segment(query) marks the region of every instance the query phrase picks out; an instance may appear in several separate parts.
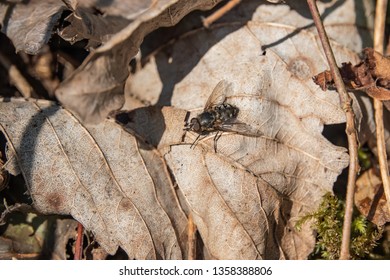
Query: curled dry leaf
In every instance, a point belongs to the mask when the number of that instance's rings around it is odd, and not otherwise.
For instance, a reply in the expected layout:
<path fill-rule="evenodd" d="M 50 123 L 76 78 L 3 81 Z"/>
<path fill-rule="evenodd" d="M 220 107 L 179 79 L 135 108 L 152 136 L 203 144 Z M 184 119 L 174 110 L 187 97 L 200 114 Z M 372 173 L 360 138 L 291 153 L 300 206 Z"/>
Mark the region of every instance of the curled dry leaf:
<path fill-rule="evenodd" d="M 64 39 L 73 43 L 86 38 L 89 42 L 87 47 L 95 47 L 108 40 L 111 35 L 117 32 L 127 25 L 135 17 L 154 7 L 154 1 L 104 1 L 86 0 L 78 2 L 77 0 L 71 1 L 57 1 L 51 0 L 43 2 L 38 0 L 32 0 L 30 1 L 5 1 L 0 3 L 0 13 L 1 31 L 7 35 L 13 42 L 17 51 L 24 51 L 30 54 L 37 54 L 41 49 L 50 39 L 56 26 L 62 26 L 62 22 L 59 21 L 62 14 L 66 9 L 72 13 L 65 19 L 68 23 L 63 29 L 59 30 L 59 35 Z M 95 11 L 99 11 L 104 15 L 96 15 Z"/>
<path fill-rule="evenodd" d="M 390 58 L 384 56 L 370 48 L 363 49 L 363 60 L 354 66 L 350 62 L 346 63 L 342 63 L 342 67 L 340 67 L 340 73 L 347 87 L 351 90 L 363 90 L 370 96 L 379 100 L 390 100 Z M 322 90 L 324 90 L 329 87 L 334 87 L 334 82 L 329 70 L 327 70 L 313 77 L 315 83 L 321 86 Z"/>
<path fill-rule="evenodd" d="M 158 155 L 152 150 L 142 150 L 136 139 L 113 122 L 107 121 L 98 126 L 86 129 L 68 112 L 52 103 L 40 101 L 30 102 L 17 100 L 10 102 L 0 102 L 0 120 L 1 128 L 15 154 L 36 209 L 43 213 L 69 214 L 94 233 L 97 240 L 108 253 L 113 254 L 120 245 L 132 259 L 179 259 L 183 257 L 185 247 L 179 240 L 184 240 L 186 219 L 177 203 L 166 168 Z"/>
<path fill-rule="evenodd" d="M 110 14 L 116 5 L 110 4 L 111 9 L 102 9 L 107 10 L 104 16 L 96 14 L 94 10 L 101 8 L 104 3 L 89 3 L 83 0 L 80 4 L 76 1 L 46 1 L 43 3 L 38 0 L 33 0 L 26 3 L 0 3 L 0 18 L 2 25 L 1 31 L 5 33 L 13 42 L 17 51 L 21 50 L 31 54 L 37 54 L 41 49 L 50 39 L 54 31 L 54 27 L 66 25 L 58 30 L 58 34 L 64 39 L 73 43 L 84 39 L 88 40 L 87 48 L 92 47 L 97 47 L 109 39 L 111 35 L 122 29 L 130 23 L 130 20 L 119 14 Z M 65 18 L 66 24 L 60 23 L 60 17 L 65 10 L 72 12 Z"/>
<path fill-rule="evenodd" d="M 338 68 L 345 84 L 349 90 L 359 90 L 364 91 L 368 96 L 382 101 L 387 111 L 385 109 L 383 118 L 385 127 L 384 134 L 386 150 L 390 152 L 390 132 L 389 128 L 390 124 L 389 120 L 390 104 L 390 58 L 384 56 L 370 48 L 365 48 L 362 53 L 362 60 L 358 63 L 354 65 L 350 62 L 342 63 L 342 67 Z M 377 154 L 376 131 L 376 127 L 373 109 L 372 101 L 357 94 L 360 110 L 364 112 L 364 121 L 362 129 L 359 132 L 359 140 L 362 145 L 367 142 L 374 154 Z M 334 88 L 334 83 L 333 78 L 329 70 L 326 70 L 313 77 L 314 82 L 320 86 L 324 91 L 328 88 Z M 362 212 L 366 211 L 361 209 Z"/>
<path fill-rule="evenodd" d="M 22 50 L 30 54 L 37 54 L 44 44 L 48 42 L 51 37 L 53 28 L 57 23 L 63 11 L 67 8 L 61 1 L 55 0 L 42 1 L 38 0 L 32 0 L 25 3 L 13 3 L 5 1 L 0 2 L 0 15 L 1 31 L 7 35 L 12 40 L 17 51 Z"/>
<path fill-rule="evenodd" d="M 67 17 L 65 19 L 69 24 L 59 31 L 58 33 L 63 39 L 68 41 L 72 44 L 81 40 L 87 40 L 88 42 L 86 48 L 96 48 L 106 41 L 114 34 L 122 29 L 129 24 L 130 21 L 124 18 L 116 16 L 107 16 L 103 17 L 100 15 L 95 15 L 89 8 L 75 6 L 68 4 L 69 9 L 73 12 Z"/>
<path fill-rule="evenodd" d="M 382 182 L 379 173 L 378 175 L 373 167 L 362 174 L 359 178 L 356 183 L 355 198 L 355 204 L 361 213 L 363 215 L 370 221 L 374 223 L 379 226 L 381 226 L 390 221 L 390 214 L 388 208 L 386 199 L 383 188 Z"/>
<path fill-rule="evenodd" d="M 127 19 L 132 20 L 151 9 L 153 9 L 158 1 L 154 0 L 133 0 L 129 1 L 117 0 L 84 0 L 78 4 L 81 6 L 88 7 L 93 7 L 98 10 L 102 13 L 106 15 L 123 17 Z"/>

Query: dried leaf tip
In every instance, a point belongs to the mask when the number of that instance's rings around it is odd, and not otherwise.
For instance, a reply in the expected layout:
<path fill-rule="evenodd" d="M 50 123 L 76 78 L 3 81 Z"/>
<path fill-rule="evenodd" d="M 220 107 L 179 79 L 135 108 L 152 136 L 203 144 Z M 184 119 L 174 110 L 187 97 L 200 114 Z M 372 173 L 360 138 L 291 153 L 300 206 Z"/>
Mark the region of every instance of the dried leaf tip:
<path fill-rule="evenodd" d="M 373 50 L 372 48 L 367 48 L 362 51 L 362 59 L 358 64 L 353 65 L 349 62 L 344 62 L 339 69 L 344 82 L 349 90 L 364 90 L 370 97 L 380 100 L 390 100 L 390 59 Z M 332 77 L 330 71 L 326 70 L 313 77 L 313 81 L 320 86 L 322 90 L 334 88 L 334 82 Z"/>

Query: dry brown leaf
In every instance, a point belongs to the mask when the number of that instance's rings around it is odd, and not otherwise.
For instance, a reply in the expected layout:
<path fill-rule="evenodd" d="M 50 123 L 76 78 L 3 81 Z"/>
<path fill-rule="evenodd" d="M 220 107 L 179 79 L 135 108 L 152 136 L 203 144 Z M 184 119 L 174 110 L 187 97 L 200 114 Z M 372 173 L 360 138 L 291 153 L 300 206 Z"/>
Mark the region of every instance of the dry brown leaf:
<path fill-rule="evenodd" d="M 66 7 L 61 1 L 55 0 L 42 1 L 38 0 L 32 0 L 25 3 L 20 3 L 0 2 L 0 15 L 1 31 L 7 35 L 12 40 L 17 52 L 18 51 L 24 51 L 30 54 L 37 54 L 44 44 L 48 42 L 51 37 L 53 29 Z"/>
<path fill-rule="evenodd" d="M 144 68 L 129 79 L 129 87 L 134 95 L 153 104 L 172 105 L 182 109 L 156 107 L 139 109 L 125 116 L 128 128 L 136 131 L 139 137 L 156 147 L 169 166 L 178 189 L 181 206 L 191 212 L 210 257 L 222 259 L 256 259 L 265 258 L 286 259 L 306 258 L 314 247 L 314 234 L 308 226 L 300 232 L 295 231 L 295 221 L 308 212 L 315 209 L 324 193 L 330 191 L 337 176 L 348 163 L 348 157 L 344 148 L 334 146 L 321 135 L 324 125 L 344 122 L 344 116 L 336 94 L 324 94 L 311 81 L 310 76 L 326 68 L 326 62 L 316 36 L 309 32 L 300 30 L 293 24 L 268 23 L 254 17 L 252 21 L 236 24 L 230 23 L 212 26 L 210 30 L 196 30 L 178 39 L 152 56 Z M 122 84 L 128 73 L 127 66 L 129 58 L 135 54 L 145 34 L 157 26 L 173 24 L 185 14 L 196 7 L 188 1 L 158 1 L 156 7 L 152 7 L 90 56 L 62 88 L 64 94 L 78 94 L 84 90 L 76 87 L 86 81 L 84 91 L 92 95 L 84 99 L 85 103 L 97 102 L 91 106 L 81 103 L 79 98 L 73 99 L 78 110 L 101 110 L 105 102 L 116 103 L 107 110 L 117 106 L 121 101 L 115 102 L 111 94 L 120 92 Z M 186 108 L 194 116 L 201 111 L 214 86 L 223 78 L 233 83 L 234 93 L 227 101 L 240 108 L 239 120 L 256 127 L 260 137 L 249 137 L 225 132 L 217 142 L 218 152 L 214 152 L 214 135 L 210 135 L 199 142 L 194 149 L 190 148 L 197 135 L 189 131 L 182 140 Z M 135 176 L 139 171 L 130 172 L 141 163 L 137 161 L 128 168 L 109 161 L 118 157 L 106 155 L 117 137 L 110 138 L 111 133 L 102 134 L 101 138 L 109 138 L 107 147 L 100 143 L 92 127 L 81 142 L 73 127 L 66 131 L 70 136 L 60 136 L 60 147 L 73 168 L 70 173 L 87 178 L 97 170 L 104 176 L 111 178 L 105 171 L 117 168 Z M 170 189 L 162 188 L 160 192 L 167 191 L 168 195 L 158 201 L 170 219 L 177 243 L 183 248 L 183 216 Z M 157 153 L 128 144 L 143 160 L 142 167 L 154 178 L 161 176 L 157 182 L 170 185 L 165 166 Z M 270 13 L 270 7 L 282 7 L 289 14 L 300 12 L 285 5 L 260 5 L 266 2 L 256 0 L 237 7 L 245 12 L 262 11 L 262 14 L 289 20 L 285 13 Z M 125 225 L 117 224 L 113 236 L 103 231 L 104 235 L 117 240 L 98 239 L 111 253 L 118 244 L 127 250 L 134 250 L 132 240 L 120 239 L 117 234 Z M 38 154 L 51 155 L 47 148 L 34 153 L 35 166 L 41 166 L 35 174 L 41 179 L 40 169 L 48 170 L 51 164 Z M 61 127 L 75 120 L 63 109 L 48 111 L 47 123 L 52 124 L 54 116 L 60 113 L 66 116 L 56 118 L 62 121 Z M 354 60 L 357 56 L 340 45 L 333 44 L 338 61 Z M 90 167 L 88 155 L 97 149 L 104 154 L 100 169 Z M 330 15 L 342 13 L 333 0 L 329 5 L 322 6 Z M 38 113 L 30 113 L 26 117 L 21 112 L 26 109 L 19 107 L 10 111 L 24 121 Z M 95 195 L 105 194 L 98 185 L 81 182 Z M 142 258 L 151 257 L 146 248 L 130 254 Z M 115 213 L 108 212 L 104 217 L 111 230 Z M 84 143 L 85 139 L 94 142 L 88 148 L 80 150 L 75 143 Z M 41 181 L 51 187 L 51 173 Z M 356 33 L 346 32 L 346 38 L 360 38 Z M 23 143 L 22 139 L 9 135 L 11 142 Z M 149 206 L 157 201 L 144 201 L 140 198 L 142 206 Z M 38 135 L 50 135 L 45 125 Z M 0 123 L 11 122 L 7 116 L 1 115 Z M 73 212 L 84 222 L 83 211 Z M 30 172 L 26 179 L 30 183 L 35 176 Z M 110 201 L 104 206 L 109 211 L 114 202 Z M 161 257 L 170 258 L 180 253 L 175 252 Z M 205 1 L 198 1 L 199 7 L 206 8 Z M 103 98 L 94 96 L 96 92 L 104 92 Z M 34 192 L 35 204 L 41 193 Z M 24 127 L 34 132 L 34 128 L 25 123 Z M 349 6 L 356 1 L 341 1 Z M 74 192 L 68 191 L 64 196 L 74 196 Z M 351 17 L 337 17 L 350 22 Z M 28 171 L 30 165 L 20 160 Z M 58 135 L 59 125 L 53 127 Z M 121 185 L 118 179 L 113 186 Z M 172 209 L 164 206 L 173 203 Z M 65 139 L 72 143 L 63 144 Z M 126 198 L 132 198 L 126 191 Z M 41 204 L 44 209 L 53 210 Z M 292 5 L 300 5 L 297 0 Z M 139 228 L 143 229 L 141 219 Z M 81 159 L 88 158 L 88 163 Z M 115 175 L 115 179 L 123 177 Z"/>
<path fill-rule="evenodd" d="M 103 120 L 107 116 L 110 111 L 120 108 L 124 104 L 123 91 L 125 82 L 129 74 L 129 65 L 130 61 L 138 52 L 140 46 L 145 36 L 154 30 L 160 27 L 173 26 L 187 14 L 194 10 L 201 9 L 209 9 L 216 5 L 220 0 L 209 1 L 205 0 L 195 1 L 173 0 L 161 0 L 155 2 L 153 6 L 134 20 L 131 24 L 116 34 L 105 44 L 89 55 L 83 63 L 68 79 L 64 81 L 56 91 L 56 96 L 66 108 L 77 114 L 83 122 L 90 123 L 97 123 Z"/>
<path fill-rule="evenodd" d="M 249 137 L 225 132 L 218 141 L 218 152 L 214 153 L 214 135 L 204 138 L 192 149 L 196 134 L 187 131 L 184 143 L 182 141 L 184 122 L 186 111 L 167 107 L 160 111 L 153 107 L 147 109 L 141 108 L 129 113 L 126 119 L 128 129 L 134 130 L 161 151 L 172 171 L 197 226 L 203 241 L 210 255 L 218 259 L 250 259 L 257 258 L 272 259 L 276 258 L 299 259 L 306 258 L 313 248 L 314 237 L 310 227 L 299 233 L 294 229 L 295 221 L 306 213 L 315 209 L 324 193 L 330 191 L 337 176 L 348 163 L 348 158 L 344 148 L 337 147 L 328 142 L 320 133 L 306 130 L 292 107 L 282 106 L 273 100 L 267 99 L 260 92 L 251 94 L 238 93 L 228 98 L 230 103 L 240 108 L 239 121 L 249 123 L 265 135 L 260 137 Z"/>
<path fill-rule="evenodd" d="M 342 63 L 342 67 L 338 68 L 346 86 L 351 90 L 360 90 L 364 91 L 373 98 L 385 101 L 390 99 L 390 59 L 376 52 L 370 48 L 365 48 L 362 53 L 363 57 L 362 61 L 353 66 L 350 62 L 346 63 Z M 322 90 L 324 90 L 329 87 L 334 87 L 334 82 L 329 70 L 320 73 L 313 77 L 315 83 L 321 86 Z"/>
<path fill-rule="evenodd" d="M 374 98 L 385 101 L 390 101 L 390 58 L 384 56 L 370 48 L 368 48 L 363 51 L 365 58 L 365 63 L 371 76 L 375 79 L 374 86 L 370 87 L 366 90 L 367 94 Z"/>
<path fill-rule="evenodd" d="M 77 4 L 83 7 L 92 7 L 97 10 L 98 10 L 105 15 L 108 15 L 122 17 L 127 19 L 132 20 L 150 9 L 153 9 L 158 1 L 154 0 L 84 0 Z"/>
<path fill-rule="evenodd" d="M 366 45 L 372 45 L 373 28 L 374 24 L 375 6 L 373 0 L 364 0 L 360 1 L 348 0 L 341 1 L 335 0 L 325 0 L 316 2 L 329 38 L 356 52 L 360 52 Z M 235 23 L 240 22 L 244 25 L 247 21 L 266 22 L 296 27 L 291 33 L 285 33 L 286 37 L 281 37 L 273 44 L 280 44 L 303 30 L 316 34 L 317 32 L 306 1 L 286 1 L 277 5 L 271 4 L 263 0 L 245 0 L 232 11 L 222 17 L 216 24 L 223 23 Z"/>
<path fill-rule="evenodd" d="M 271 96 L 277 95 L 279 104 L 287 104 L 292 101 L 294 107 L 300 107 L 302 111 L 302 121 L 310 124 L 312 115 L 321 114 L 320 119 L 328 124 L 344 122 L 344 112 L 339 107 L 339 100 L 337 94 L 325 95 L 311 80 L 312 74 L 327 67 L 326 60 L 315 35 L 309 32 L 302 31 L 281 44 L 271 45 L 294 31 L 295 27 L 269 23 L 248 22 L 246 25 L 234 24 L 218 25 L 206 31 L 202 29 L 192 32 L 163 48 L 153 56 L 148 58 L 148 63 L 128 80 L 127 89 L 133 96 L 150 104 L 169 105 L 189 110 L 202 109 L 215 85 L 220 81 L 224 79 L 234 83 L 236 92 L 252 93 L 261 91 Z M 356 54 L 340 45 L 334 43 L 333 47 L 338 60 L 348 59 L 359 61 Z M 125 109 L 133 109 L 130 97 Z M 311 103 L 303 107 L 300 99 Z M 264 56 L 262 46 L 269 46 Z M 315 105 L 321 103 L 322 110 L 317 110 Z"/>
<path fill-rule="evenodd" d="M 289 65 L 288 69 L 302 79 L 307 79 L 304 86 L 314 91 L 310 76 L 327 69 L 328 65 L 321 49 L 321 43 L 312 36 L 317 34 L 305 1 L 289 1 L 287 5 L 267 5 L 265 1 L 249 0 L 227 14 L 208 30 L 193 30 L 173 40 L 163 49 L 160 44 L 153 55 L 142 58 L 143 68 L 129 77 L 126 83 L 126 102 L 124 109 L 132 109 L 151 104 L 170 105 L 190 110 L 201 108 L 205 103 L 209 93 L 220 79 L 241 80 L 247 83 L 246 88 L 256 87 L 256 72 L 261 72 L 261 48 L 268 48 Z M 319 8 L 324 17 L 325 25 L 332 38 L 344 45 L 333 45 L 337 61 L 350 61 L 357 64 L 358 56 L 347 48 L 360 52 L 364 43 L 370 41 L 370 27 L 372 27 L 374 7 L 370 1 L 357 2 L 352 0 L 342 1 L 330 1 L 318 2 Z M 355 93 L 353 105 L 359 130 L 359 141 L 364 143 L 375 138 L 375 128 L 372 101 L 359 93 Z M 247 24 L 249 24 L 264 29 L 261 36 L 257 36 L 261 44 L 257 48 Z M 239 47 L 234 47 L 234 43 L 227 44 L 224 36 L 239 29 L 242 34 L 235 42 Z M 389 123 L 386 122 L 389 118 L 385 116 L 385 130 L 388 151 L 390 151 Z M 184 19 L 178 27 L 179 30 L 192 22 Z M 332 103 L 337 103 L 338 95 L 334 93 L 327 97 L 332 99 Z M 170 34 L 163 33 L 156 37 L 161 41 Z M 146 41 L 145 52 L 149 53 L 148 46 L 154 43 Z M 324 94 L 316 90 L 316 96 L 321 99 Z M 243 56 L 245 61 L 239 61 Z M 304 38 L 313 38 L 308 41 Z M 219 46 L 220 41 L 225 43 Z M 194 70 L 197 75 L 192 75 Z M 333 112 L 327 109 L 323 111 Z"/>
<path fill-rule="evenodd" d="M 313 248 L 314 242 L 312 231 L 308 228 L 299 233 L 294 230 L 295 222 L 302 216 L 316 209 L 324 193 L 332 190 L 333 184 L 341 170 L 348 165 L 348 157 L 343 148 L 333 146 L 321 134 L 324 124 L 343 123 L 344 117 L 337 94 L 325 94 L 310 80 L 316 70 L 328 67 L 316 35 L 305 31 L 296 32 L 296 27 L 278 24 L 250 21 L 245 24 L 221 24 L 212 26 L 209 30 L 196 30 L 179 38 L 146 59 L 147 63 L 128 80 L 128 90 L 134 96 L 151 104 L 168 105 L 192 111 L 189 119 L 201 111 L 213 89 L 220 80 L 227 80 L 233 84 L 234 94 L 228 97 L 227 102 L 239 108 L 238 121 L 249 124 L 259 131 L 259 138 L 224 133 L 217 143 L 217 154 L 214 153 L 214 133 L 200 141 L 194 150 L 189 148 L 197 136 L 188 132 L 185 139 L 186 147 L 180 142 L 184 127 L 185 111 L 165 108 L 161 111 L 157 109 L 138 109 L 127 117 L 130 127 L 158 148 L 165 157 L 190 208 L 205 246 L 213 258 L 225 258 L 227 253 L 229 258 L 306 258 Z M 338 60 L 359 60 L 355 53 L 334 42 L 333 47 Z M 254 216 L 255 223 L 246 219 L 248 214 Z M 242 237 L 231 240 L 232 232 Z M 220 228 L 221 223 L 225 224 L 226 230 Z M 242 240 L 240 244 L 235 243 L 237 239 Z M 264 224 L 264 216 L 269 222 Z M 272 231 L 274 239 L 269 239 Z M 263 217 L 257 215 L 262 211 Z M 225 248 L 231 248 L 228 253 Z"/>
<path fill-rule="evenodd" d="M 91 53 L 80 67 L 60 85 L 56 92 L 56 96 L 66 107 L 74 112 L 84 121 L 88 123 L 97 123 L 103 120 L 110 111 L 120 108 L 124 104 L 123 91 L 125 81 L 129 74 L 129 62 L 137 53 L 140 45 L 146 35 L 157 28 L 175 25 L 181 18 L 192 11 L 197 9 L 208 10 L 222 0 L 205 1 L 161 0 L 157 1 L 116 1 L 107 3 L 100 1 L 81 1 L 80 8 L 77 1 L 65 1 L 72 12 L 66 20 L 71 24 L 58 32 L 65 39 L 72 42 L 88 38 L 88 47 L 95 47 L 107 41 L 116 32 L 115 36 L 95 52 Z M 2 31 L 11 38 L 17 50 L 23 50 L 31 54 L 37 54 L 42 47 L 51 37 L 54 28 L 62 13 L 67 7 L 61 1 L 47 1 L 44 6 L 37 0 L 26 3 L 11 3 L 1 4 L 0 15 L 2 22 Z M 105 12 L 104 16 L 98 16 L 88 11 L 89 7 Z M 119 32 L 129 21 L 133 20 L 126 28 Z M 26 28 L 19 27 L 24 24 Z"/>
<path fill-rule="evenodd" d="M 112 255 L 120 245 L 126 251 L 130 258 L 143 259 L 179 259 L 183 257 L 184 245 L 179 243 L 185 233 L 186 219 L 177 203 L 166 169 L 157 154 L 152 150 L 142 150 L 136 139 L 113 122 L 107 121 L 98 126 L 85 129 L 71 114 L 49 102 L 40 101 L 30 102 L 16 100 L 11 102 L 0 102 L 0 121 L 2 130 L 15 154 L 29 190 L 35 208 L 42 213 L 70 214 L 95 234 L 96 238 L 104 249 Z M 152 168 L 158 168 L 155 172 Z"/>
<path fill-rule="evenodd" d="M 68 41 L 72 44 L 79 41 L 86 39 L 88 40 L 87 49 L 96 48 L 106 41 L 114 34 L 122 29 L 130 23 L 130 21 L 122 17 L 118 17 L 95 15 L 94 11 L 87 8 L 75 6 L 68 4 L 68 8 L 73 12 L 68 16 L 64 20 L 70 24 L 57 32 L 63 39 Z"/>
<path fill-rule="evenodd" d="M 367 48 L 363 50 L 363 53 L 365 57 L 365 62 L 369 70 L 372 74 L 372 76 L 379 79 L 390 80 L 390 58 L 383 55 L 375 51 L 371 48 Z"/>
<path fill-rule="evenodd" d="M 361 213 L 370 221 L 374 223 L 379 226 L 381 226 L 390 221 L 390 214 L 388 210 L 387 202 L 385 197 L 382 182 L 380 176 L 376 173 L 373 167 L 362 174 L 358 179 L 356 183 L 355 198 L 355 204 Z"/>
<path fill-rule="evenodd" d="M 30 54 L 37 54 L 40 50 L 50 39 L 54 31 L 54 27 L 63 25 L 59 21 L 63 11 L 68 10 L 73 12 L 65 19 L 71 24 L 58 31 L 59 35 L 65 39 L 73 43 L 87 38 L 89 42 L 87 47 L 95 47 L 106 41 L 111 35 L 117 32 L 127 25 L 131 19 L 153 7 L 155 1 L 97 1 L 91 0 L 75 1 L 57 1 L 51 0 L 43 2 L 39 0 L 33 0 L 29 1 L 8 1 L 0 3 L 0 13 L 1 31 L 7 35 L 13 42 L 17 51 L 24 51 Z M 94 11 L 98 10 L 105 14 L 101 15 L 95 15 Z"/>

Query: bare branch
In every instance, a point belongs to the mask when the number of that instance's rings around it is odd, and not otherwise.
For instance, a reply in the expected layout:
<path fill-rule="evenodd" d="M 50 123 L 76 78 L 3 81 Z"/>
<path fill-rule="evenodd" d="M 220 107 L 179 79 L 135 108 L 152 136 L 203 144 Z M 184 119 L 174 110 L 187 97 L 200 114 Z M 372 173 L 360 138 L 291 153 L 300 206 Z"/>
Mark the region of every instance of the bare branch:
<path fill-rule="evenodd" d="M 229 2 L 222 7 L 206 18 L 203 19 L 203 23 L 204 27 L 208 28 L 211 24 L 220 18 L 236 6 L 242 1 L 240 0 L 230 0 Z"/>
<path fill-rule="evenodd" d="M 390 180 L 388 167 L 384 135 L 383 112 L 383 105 L 382 101 L 374 98 L 375 118 L 376 127 L 377 145 L 378 156 L 381 176 L 383 184 L 384 191 L 386 198 L 388 208 L 390 212 Z M 384 48 L 384 39 L 385 27 L 386 15 L 388 0 L 378 0 L 376 6 L 375 24 L 374 35 L 374 50 L 382 54 L 383 54 Z"/>
<path fill-rule="evenodd" d="M 349 252 L 351 229 L 352 215 L 353 209 L 356 175 L 359 168 L 357 153 L 358 146 L 356 130 L 354 120 L 356 119 L 351 105 L 352 101 L 347 92 L 341 76 L 324 27 L 316 4 L 316 0 L 307 0 L 308 4 L 322 44 L 325 54 L 327 58 L 332 76 L 339 94 L 340 102 L 346 114 L 346 132 L 348 140 L 348 145 L 350 158 L 348 178 L 347 189 L 345 214 L 343 228 L 343 235 L 340 255 L 340 259 L 349 259 Z"/>

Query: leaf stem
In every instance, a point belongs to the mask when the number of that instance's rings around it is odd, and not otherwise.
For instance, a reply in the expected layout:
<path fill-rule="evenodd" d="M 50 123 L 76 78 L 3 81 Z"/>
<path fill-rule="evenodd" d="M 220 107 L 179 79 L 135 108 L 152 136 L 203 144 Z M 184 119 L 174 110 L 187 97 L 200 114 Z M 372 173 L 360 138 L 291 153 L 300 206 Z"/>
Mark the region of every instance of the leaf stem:
<path fill-rule="evenodd" d="M 351 229 L 352 217 L 356 179 L 357 173 L 359 169 L 357 152 L 358 148 L 358 144 L 355 123 L 355 116 L 351 105 L 352 101 L 346 90 L 344 83 L 341 76 L 324 27 L 316 4 L 316 0 L 307 0 L 308 5 L 318 32 L 328 62 L 332 76 L 339 94 L 340 103 L 346 114 L 346 133 L 348 140 L 348 146 L 350 158 L 349 167 L 347 189 L 345 213 L 343 227 L 343 234 L 340 255 L 340 259 L 349 259 L 350 255 L 349 251 L 350 243 Z"/>
<path fill-rule="evenodd" d="M 83 246 L 84 228 L 82 224 L 80 223 L 78 223 L 77 232 L 77 236 L 75 245 L 75 249 L 74 260 L 81 260 L 82 258 Z"/>
<path fill-rule="evenodd" d="M 242 1 L 240 0 L 230 0 L 229 2 L 219 9 L 209 16 L 203 19 L 203 26 L 207 28 L 214 22 L 220 18 L 232 9 Z"/>
<path fill-rule="evenodd" d="M 8 72 L 8 74 L 10 78 L 10 80 L 23 96 L 23 97 L 27 98 L 31 98 L 34 93 L 32 88 L 28 81 L 26 80 L 22 74 L 18 69 L 4 54 L 0 52 L 0 63 Z"/>
<path fill-rule="evenodd" d="M 383 105 L 382 101 L 374 98 L 375 120 L 376 126 L 377 148 L 378 157 L 380 170 L 384 191 L 386 197 L 388 209 L 390 213 L 390 180 L 388 167 L 384 134 L 383 111 Z M 376 7 L 375 21 L 374 34 L 374 50 L 382 54 L 384 50 L 384 39 L 385 27 L 386 15 L 388 0 L 377 0 Z"/>
<path fill-rule="evenodd" d="M 188 250 L 188 254 L 187 259 L 190 260 L 195 260 L 196 258 L 196 235 L 197 229 L 196 225 L 193 220 L 192 214 L 190 214 L 188 218 L 188 224 L 187 222 L 188 232 L 188 244 L 187 242 Z"/>

